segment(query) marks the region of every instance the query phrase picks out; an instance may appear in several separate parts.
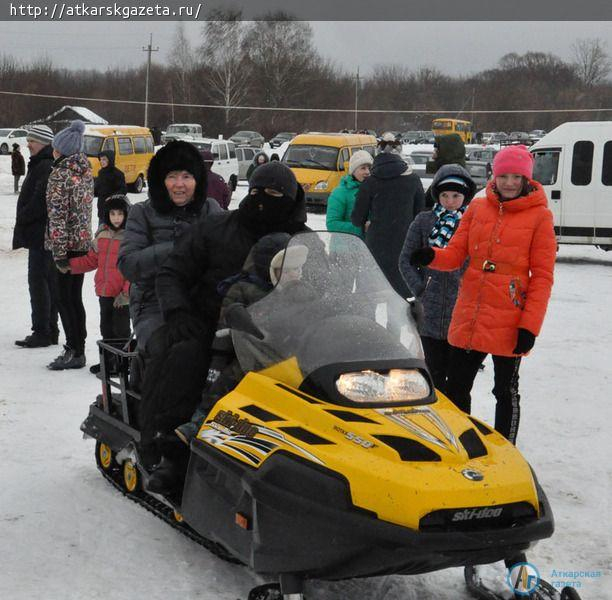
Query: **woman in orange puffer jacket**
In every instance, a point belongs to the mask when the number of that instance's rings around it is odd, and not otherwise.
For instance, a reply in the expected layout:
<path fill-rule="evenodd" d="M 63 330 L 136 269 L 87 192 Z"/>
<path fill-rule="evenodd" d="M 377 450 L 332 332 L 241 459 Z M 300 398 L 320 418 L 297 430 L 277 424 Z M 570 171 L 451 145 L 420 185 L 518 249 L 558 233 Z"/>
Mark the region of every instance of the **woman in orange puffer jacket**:
<path fill-rule="evenodd" d="M 492 355 L 495 375 L 493 394 L 496 398 L 495 428 L 512 442 L 516 441 L 520 413 L 518 387 L 518 373 L 521 357 L 530 351 L 541 328 L 551 293 L 557 245 L 554 230 L 552 213 L 547 207 L 547 199 L 541 184 L 532 180 L 533 158 L 525 146 L 509 146 L 496 155 L 493 165 L 493 180 L 487 185 L 486 196 L 473 199 L 449 245 L 444 249 L 427 247 L 415 250 L 411 256 L 411 263 L 445 271 L 457 269 L 469 258 L 469 265 L 464 274 L 450 325 L 448 339 L 453 348 L 446 389 L 441 390 L 461 409 L 469 414 L 471 406 L 471 389 L 479 367 L 488 353 Z"/>

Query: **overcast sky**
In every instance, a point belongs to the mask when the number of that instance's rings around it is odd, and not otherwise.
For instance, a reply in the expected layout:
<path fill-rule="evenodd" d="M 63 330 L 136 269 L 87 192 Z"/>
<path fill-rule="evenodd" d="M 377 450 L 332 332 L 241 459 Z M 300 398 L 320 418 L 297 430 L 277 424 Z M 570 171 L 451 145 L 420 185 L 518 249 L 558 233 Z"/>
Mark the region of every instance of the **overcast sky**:
<path fill-rule="evenodd" d="M 347 69 L 355 70 L 359 64 L 362 74 L 370 74 L 377 64 L 394 63 L 416 68 L 424 65 L 433 66 L 450 75 L 469 74 L 495 65 L 500 57 L 509 52 L 523 53 L 530 50 L 552 52 L 564 59 L 571 60 L 571 45 L 578 38 L 599 38 L 612 41 L 612 21 L 600 22 L 323 22 L 312 22 L 315 44 L 321 54 Z M 152 56 L 154 61 L 165 62 L 177 27 L 176 22 L 12 22 L 0 21 L 0 54 L 5 53 L 25 61 L 45 54 L 53 59 L 54 65 L 72 68 L 101 68 L 142 64 L 146 56 L 142 49 L 148 43 L 149 33 L 153 33 L 153 44 L 161 49 Z M 194 44 L 199 44 L 201 23 L 185 22 L 186 33 Z"/>

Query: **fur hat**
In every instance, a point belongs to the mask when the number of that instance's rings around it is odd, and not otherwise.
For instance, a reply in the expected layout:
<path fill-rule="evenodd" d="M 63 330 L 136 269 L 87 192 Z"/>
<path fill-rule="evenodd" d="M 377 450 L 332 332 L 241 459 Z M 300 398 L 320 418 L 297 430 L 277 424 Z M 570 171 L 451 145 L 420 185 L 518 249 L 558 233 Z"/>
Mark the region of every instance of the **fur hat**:
<path fill-rule="evenodd" d="M 266 235 L 259 239 L 253 247 L 252 251 L 253 265 L 255 273 L 263 280 L 271 283 L 270 276 L 270 266 L 274 257 L 286 247 L 291 237 L 288 233 L 280 232 Z"/>
<path fill-rule="evenodd" d="M 122 224 L 119 228 L 121 229 L 125 228 L 127 218 L 129 213 L 130 203 L 126 195 L 122 194 L 114 194 L 105 199 L 103 210 L 102 222 L 110 228 L 115 229 L 110 220 L 110 210 L 121 210 L 124 214 L 124 220 Z"/>
<path fill-rule="evenodd" d="M 165 178 L 170 171 L 186 171 L 192 174 L 196 181 L 196 186 L 193 201 L 195 207 L 202 206 L 206 196 L 207 184 L 206 170 L 200 153 L 193 145 L 185 141 L 178 140 L 170 142 L 158 150 L 150 162 L 147 175 L 150 200 L 154 209 L 162 213 L 169 213 L 174 206 L 165 185 Z"/>
<path fill-rule="evenodd" d="M 293 199 L 297 199 L 298 187 L 298 183 L 291 169 L 281 162 L 273 161 L 261 165 L 254 170 L 249 181 L 249 189 L 258 188 L 271 188 Z"/>
<path fill-rule="evenodd" d="M 69 156 L 81 152 L 83 147 L 83 136 L 85 129 L 85 125 L 83 121 L 79 120 L 75 120 L 71 122 L 70 126 L 62 130 L 54 136 L 52 143 L 52 147 L 56 150 L 63 156 Z"/>
<path fill-rule="evenodd" d="M 508 146 L 498 152 L 495 156 L 492 167 L 494 178 L 506 174 L 519 174 L 528 179 L 532 179 L 534 162 L 534 158 L 525 145 L 517 145 L 515 146 Z"/>
<path fill-rule="evenodd" d="M 49 126 L 42 124 L 38 124 L 40 125 L 35 125 L 29 129 L 26 138 L 29 141 L 35 141 L 42 144 L 47 145 L 52 143 L 54 134 Z"/>
<path fill-rule="evenodd" d="M 293 269 L 298 269 L 302 268 L 306 261 L 308 256 L 308 247 L 301 245 L 293 245 L 275 254 L 270 263 L 269 271 L 272 284 L 275 285 L 279 282 L 282 271 Z"/>
<path fill-rule="evenodd" d="M 359 150 L 352 155 L 349 162 L 349 167 L 348 169 L 349 175 L 353 175 L 356 169 L 357 169 L 363 165 L 367 165 L 371 166 L 373 163 L 373 158 L 370 153 L 364 150 Z"/>
<path fill-rule="evenodd" d="M 17 143 L 13 143 L 12 146 L 13 150 L 16 150 L 20 148 L 19 144 Z"/>

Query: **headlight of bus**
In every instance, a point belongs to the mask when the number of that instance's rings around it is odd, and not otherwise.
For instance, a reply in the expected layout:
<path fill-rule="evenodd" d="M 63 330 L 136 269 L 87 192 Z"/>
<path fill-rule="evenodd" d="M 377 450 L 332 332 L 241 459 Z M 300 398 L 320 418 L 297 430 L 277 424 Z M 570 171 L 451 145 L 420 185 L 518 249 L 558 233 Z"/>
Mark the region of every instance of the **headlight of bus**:
<path fill-rule="evenodd" d="M 328 187 L 328 182 L 326 181 L 320 181 L 316 183 L 313 189 L 318 191 L 322 191 L 327 189 Z"/>
<path fill-rule="evenodd" d="M 365 371 L 342 374 L 336 381 L 336 387 L 339 393 L 354 402 L 369 403 L 391 403 L 395 402 L 417 400 L 425 398 L 429 395 L 430 391 L 428 382 L 418 370 L 391 369 L 387 374 L 370 371 Z"/>

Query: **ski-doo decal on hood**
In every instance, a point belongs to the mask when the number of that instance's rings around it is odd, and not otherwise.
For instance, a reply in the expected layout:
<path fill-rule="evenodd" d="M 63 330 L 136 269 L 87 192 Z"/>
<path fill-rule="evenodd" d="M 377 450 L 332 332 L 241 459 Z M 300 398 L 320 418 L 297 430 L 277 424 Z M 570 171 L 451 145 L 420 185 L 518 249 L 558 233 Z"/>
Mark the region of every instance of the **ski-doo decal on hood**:
<path fill-rule="evenodd" d="M 461 451 L 456 437 L 448 426 L 440 416 L 429 406 L 408 408 L 396 409 L 375 409 L 378 413 L 407 430 L 414 435 L 422 439 L 440 447 L 458 453 Z M 442 435 L 436 436 L 426 430 L 421 426 L 415 422 L 413 418 L 418 416 L 422 416 L 436 428 Z"/>

